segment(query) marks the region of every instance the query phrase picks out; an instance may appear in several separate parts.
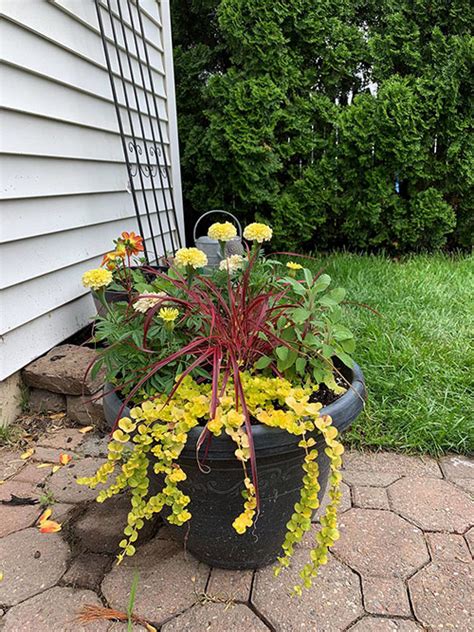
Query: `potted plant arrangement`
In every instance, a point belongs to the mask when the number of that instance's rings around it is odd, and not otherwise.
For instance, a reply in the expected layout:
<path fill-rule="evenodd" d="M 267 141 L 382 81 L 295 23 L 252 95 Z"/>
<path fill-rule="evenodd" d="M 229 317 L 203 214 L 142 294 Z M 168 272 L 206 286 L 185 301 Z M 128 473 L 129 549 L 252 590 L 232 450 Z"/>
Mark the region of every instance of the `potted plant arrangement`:
<path fill-rule="evenodd" d="M 337 508 L 339 504 L 343 447 L 339 436 L 363 409 L 365 390 L 362 372 L 352 359 L 355 346 L 353 334 L 343 323 L 344 289 L 332 288 L 328 274 L 315 274 L 296 261 L 282 262 L 263 255 L 263 244 L 272 238 L 271 227 L 255 222 L 243 230 L 248 245 L 245 254 L 229 256 L 215 269 L 202 273 L 207 263 L 206 255 L 196 248 L 183 248 L 176 253 L 167 272 L 156 271 L 155 291 L 135 297 L 128 303 L 116 303 L 96 322 L 96 338 L 109 343 L 102 351 L 94 369 L 106 366 L 108 378 L 104 400 L 105 413 L 112 426 L 107 460 L 93 476 L 78 481 L 93 488 L 106 483 L 97 496 L 99 503 L 127 489 L 131 494 L 131 505 L 118 559 L 135 554 L 135 543 L 144 522 L 161 512 L 175 537 L 185 542 L 187 549 L 203 562 L 223 568 L 257 568 L 276 561 L 276 572 L 289 565 L 295 547 L 311 528 L 312 519 L 329 482 L 329 500 L 304 567 L 300 571 L 301 583 L 293 588 L 297 595 L 310 586 L 321 565 L 326 563 L 328 548 L 338 539 Z M 232 235 L 214 224 L 209 231 L 223 242 Z"/>

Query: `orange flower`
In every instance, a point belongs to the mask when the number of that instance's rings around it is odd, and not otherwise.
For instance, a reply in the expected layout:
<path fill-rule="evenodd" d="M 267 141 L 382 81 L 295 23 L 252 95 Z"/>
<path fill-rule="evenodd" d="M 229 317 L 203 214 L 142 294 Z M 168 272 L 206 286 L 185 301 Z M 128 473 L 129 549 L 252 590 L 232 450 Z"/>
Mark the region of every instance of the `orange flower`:
<path fill-rule="evenodd" d="M 118 259 L 122 259 L 126 256 L 125 248 L 121 248 L 117 247 L 117 250 L 105 254 L 101 263 L 101 266 L 105 266 L 107 269 L 112 271 L 116 268 Z"/>
<path fill-rule="evenodd" d="M 61 530 L 61 524 L 49 519 L 52 514 L 52 510 L 48 507 L 38 519 L 39 532 L 44 533 L 53 533 L 57 532 Z"/>
<path fill-rule="evenodd" d="M 140 252 L 144 250 L 143 242 L 143 238 L 140 236 L 135 234 L 133 231 L 129 233 L 125 231 L 121 234 L 121 241 L 124 245 L 128 255 L 136 255 Z"/>
<path fill-rule="evenodd" d="M 61 453 L 59 457 L 59 461 L 61 465 L 66 465 L 72 460 L 72 456 L 71 456 L 67 454 Z"/>

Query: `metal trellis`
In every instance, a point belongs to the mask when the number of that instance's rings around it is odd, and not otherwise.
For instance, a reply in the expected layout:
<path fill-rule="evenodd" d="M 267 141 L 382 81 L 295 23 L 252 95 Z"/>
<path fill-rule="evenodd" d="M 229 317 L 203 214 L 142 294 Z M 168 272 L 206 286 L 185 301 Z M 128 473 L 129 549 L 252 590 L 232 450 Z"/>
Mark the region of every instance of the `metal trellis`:
<path fill-rule="evenodd" d="M 150 239 L 152 252 L 145 253 L 148 261 L 158 262 L 161 255 L 173 253 L 181 246 L 172 187 L 169 158 L 163 132 L 155 80 L 162 72 L 151 63 L 152 56 L 160 53 L 159 48 L 151 39 L 154 31 L 159 29 L 159 16 L 151 16 L 141 5 L 139 0 L 95 0 L 98 21 L 117 119 L 124 157 L 129 178 L 129 184 L 140 233 Z"/>

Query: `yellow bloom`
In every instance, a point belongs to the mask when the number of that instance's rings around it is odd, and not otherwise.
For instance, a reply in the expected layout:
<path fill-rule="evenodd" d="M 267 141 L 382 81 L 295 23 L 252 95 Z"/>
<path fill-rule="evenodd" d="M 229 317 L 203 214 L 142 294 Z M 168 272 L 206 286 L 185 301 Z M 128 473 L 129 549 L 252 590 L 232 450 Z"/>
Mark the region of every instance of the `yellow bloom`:
<path fill-rule="evenodd" d="M 178 267 L 184 268 L 189 266 L 195 269 L 203 267 L 207 265 L 208 261 L 206 254 L 202 251 L 194 247 L 189 248 L 182 248 L 176 252 L 175 256 L 174 261 Z"/>
<path fill-rule="evenodd" d="M 211 225 L 208 231 L 208 237 L 216 240 L 225 242 L 230 240 L 237 236 L 237 232 L 236 228 L 232 223 L 227 221 L 223 223 L 215 223 Z"/>
<path fill-rule="evenodd" d="M 174 322 L 178 316 L 179 314 L 179 310 L 175 308 L 164 308 L 166 307 L 159 309 L 159 314 L 158 314 L 161 319 L 166 322 Z"/>
<path fill-rule="evenodd" d="M 289 261 L 285 266 L 291 270 L 299 270 L 303 268 L 303 266 L 295 262 Z"/>
<path fill-rule="evenodd" d="M 250 223 L 245 229 L 243 235 L 245 239 L 250 240 L 254 240 L 260 243 L 265 241 L 269 241 L 272 237 L 272 229 L 265 224 L 259 223 Z"/>
<path fill-rule="evenodd" d="M 242 267 L 244 259 L 241 255 L 235 254 L 237 255 L 232 255 L 221 261 L 218 268 L 222 271 L 228 271 L 229 273 L 233 273 Z"/>
<path fill-rule="evenodd" d="M 109 285 L 111 283 L 113 276 L 111 271 L 101 268 L 90 270 L 84 273 L 82 277 L 82 282 L 84 287 L 88 287 L 94 290 L 98 290 Z"/>

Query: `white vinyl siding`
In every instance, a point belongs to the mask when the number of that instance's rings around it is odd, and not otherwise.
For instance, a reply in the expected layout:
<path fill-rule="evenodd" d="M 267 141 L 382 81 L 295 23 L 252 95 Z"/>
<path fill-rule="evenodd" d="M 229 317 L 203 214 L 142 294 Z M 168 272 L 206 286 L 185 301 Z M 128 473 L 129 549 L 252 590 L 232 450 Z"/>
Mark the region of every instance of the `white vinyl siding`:
<path fill-rule="evenodd" d="M 81 285 L 81 277 L 84 271 L 99 264 L 104 253 L 111 249 L 113 240 L 124 230 L 138 230 L 108 74 L 93 0 L 1 0 L 1 129 L 0 287 L 1 291 L 0 328 L 0 379 L 4 379 L 87 324 L 94 312 L 91 296 Z M 139 65 L 132 48 L 131 63 L 138 89 L 138 105 L 132 97 L 132 85 L 127 81 L 131 121 L 140 141 L 150 141 L 158 137 L 156 111 L 151 104 L 151 116 L 143 118 L 144 130 L 140 129 L 138 111 L 148 113 L 146 96 L 156 102 L 171 177 L 178 226 L 163 210 L 171 205 L 170 188 L 153 193 L 149 178 L 143 181 L 146 197 L 153 211 L 151 218 L 153 234 L 164 234 L 167 249 L 172 250 L 171 233 L 183 235 L 183 227 L 169 8 L 169 0 L 140 0 L 155 92 L 152 96 L 145 76 L 145 85 L 140 80 Z M 126 136 L 131 133 L 124 91 L 117 89 Z M 130 79 L 124 46 L 120 52 L 126 80 Z M 145 243 L 150 250 L 150 227 L 143 216 Z M 123 4 L 124 29 L 129 29 L 127 10 Z M 115 53 L 111 55 L 113 70 L 118 70 Z M 123 44 L 121 26 L 117 31 L 119 45 Z M 140 187 L 140 179 L 136 178 L 135 186 Z M 117 0 L 111 0 L 112 7 L 116 7 Z"/>

